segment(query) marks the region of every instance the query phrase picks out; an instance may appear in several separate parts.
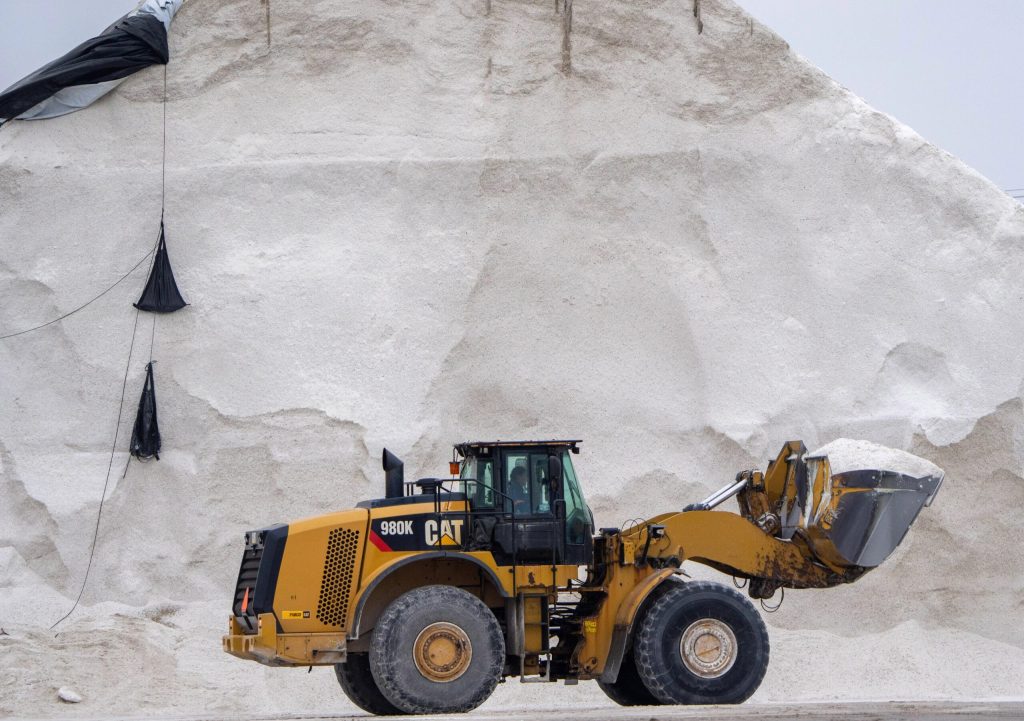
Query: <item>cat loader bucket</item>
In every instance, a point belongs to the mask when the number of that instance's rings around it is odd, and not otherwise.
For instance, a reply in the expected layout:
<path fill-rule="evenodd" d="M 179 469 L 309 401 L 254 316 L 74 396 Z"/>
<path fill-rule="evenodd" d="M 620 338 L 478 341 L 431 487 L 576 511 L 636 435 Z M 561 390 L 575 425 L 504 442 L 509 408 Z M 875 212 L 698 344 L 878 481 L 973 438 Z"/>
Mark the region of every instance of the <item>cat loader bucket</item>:
<path fill-rule="evenodd" d="M 804 457 L 805 472 L 798 497 L 799 518 L 796 527 L 803 529 L 815 554 L 841 566 L 878 567 L 902 541 L 921 510 L 932 503 L 944 479 L 944 472 L 933 464 L 910 454 L 860 441 L 837 441 Z"/>
<path fill-rule="evenodd" d="M 687 510 L 709 509 L 737 493 L 741 513 L 764 531 L 784 541 L 792 541 L 807 547 L 814 558 L 836 571 L 858 575 L 880 565 L 902 541 L 922 508 L 931 504 L 943 482 L 944 472 L 932 463 L 911 454 L 864 441 L 840 439 L 809 454 L 800 441 L 788 442 L 763 475 L 756 470 L 738 474 L 736 482 Z"/>

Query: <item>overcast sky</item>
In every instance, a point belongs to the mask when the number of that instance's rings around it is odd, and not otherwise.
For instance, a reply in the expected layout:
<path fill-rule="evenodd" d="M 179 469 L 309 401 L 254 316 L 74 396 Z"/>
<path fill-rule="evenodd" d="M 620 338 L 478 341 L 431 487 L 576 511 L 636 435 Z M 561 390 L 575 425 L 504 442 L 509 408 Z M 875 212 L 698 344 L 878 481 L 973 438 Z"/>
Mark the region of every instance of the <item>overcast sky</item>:
<path fill-rule="evenodd" d="M 1024 62 L 1024 0 L 739 0 L 740 4 L 781 35 L 797 51 L 875 107 L 897 117 L 932 142 L 957 155 L 1005 189 L 1024 189 L 1024 93 L 1020 75 Z M 135 0 L 0 0 L 0 89 L 7 86 L 100 30 L 136 5 Z M 220 0 L 190 0 L 194 2 L 216 2 Z M 581 4 L 597 0 L 576 0 Z"/>
<path fill-rule="evenodd" d="M 739 0 L 740 4 L 788 41 L 791 47 L 876 108 L 885 111 L 915 129 L 922 136 L 964 160 L 1004 189 L 1024 189 L 1024 92 L 1021 72 L 1024 67 L 1024 0 L 780 0 Z"/>

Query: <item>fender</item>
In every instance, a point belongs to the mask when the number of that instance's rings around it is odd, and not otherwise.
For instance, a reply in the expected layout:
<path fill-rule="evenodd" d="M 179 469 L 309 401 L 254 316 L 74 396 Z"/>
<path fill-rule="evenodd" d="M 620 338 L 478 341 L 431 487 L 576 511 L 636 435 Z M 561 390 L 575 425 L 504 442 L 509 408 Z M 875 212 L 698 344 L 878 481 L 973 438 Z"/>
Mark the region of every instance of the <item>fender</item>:
<path fill-rule="evenodd" d="M 359 638 L 361 622 L 366 602 L 378 585 L 393 572 L 410 564 L 436 559 L 444 559 L 464 561 L 468 561 L 483 571 L 491 581 L 502 597 L 506 598 L 510 597 L 495 572 L 482 561 L 474 556 L 459 552 L 443 551 L 417 552 L 399 559 L 379 569 L 359 595 L 348 636 L 351 641 Z"/>
<path fill-rule="evenodd" d="M 668 583 L 677 571 L 673 568 L 667 568 L 652 574 L 639 584 L 623 599 L 616 613 L 615 622 L 608 654 L 605 665 L 600 677 L 603 682 L 612 683 L 617 679 L 622 660 L 626 653 L 638 613 L 644 604 L 663 583 Z"/>

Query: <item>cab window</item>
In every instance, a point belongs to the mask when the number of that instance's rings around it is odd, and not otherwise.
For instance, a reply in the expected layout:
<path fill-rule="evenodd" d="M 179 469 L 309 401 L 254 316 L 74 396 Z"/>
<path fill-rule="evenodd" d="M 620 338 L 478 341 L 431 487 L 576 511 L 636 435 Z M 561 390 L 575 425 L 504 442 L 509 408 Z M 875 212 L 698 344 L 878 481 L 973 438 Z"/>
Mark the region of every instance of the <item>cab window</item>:
<path fill-rule="evenodd" d="M 566 541 L 570 544 L 584 544 L 589 531 L 590 512 L 585 502 L 575 475 L 574 469 L 568 453 L 562 453 L 564 497 L 566 505 Z"/>
<path fill-rule="evenodd" d="M 551 501 L 547 479 L 547 457 L 545 453 L 509 452 L 504 455 L 503 480 L 506 497 L 505 502 L 506 512 L 511 513 L 514 508 L 516 515 L 551 515 Z"/>
<path fill-rule="evenodd" d="M 494 478 L 494 463 L 492 458 L 476 458 L 470 457 L 462 465 L 460 476 L 460 490 L 466 495 L 474 509 L 493 509 L 495 505 Z"/>

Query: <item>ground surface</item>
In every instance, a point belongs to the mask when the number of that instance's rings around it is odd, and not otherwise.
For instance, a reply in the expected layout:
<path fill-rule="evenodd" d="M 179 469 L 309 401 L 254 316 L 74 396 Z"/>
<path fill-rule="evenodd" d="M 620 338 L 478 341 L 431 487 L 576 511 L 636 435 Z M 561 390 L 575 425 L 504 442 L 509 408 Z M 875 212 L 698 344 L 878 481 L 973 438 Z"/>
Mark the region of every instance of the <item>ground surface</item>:
<path fill-rule="evenodd" d="M 657 707 L 573 709 L 571 718 L 583 721 L 610 721 L 614 719 L 646 719 L 650 721 L 700 719 L 711 719 L 715 721 L 745 721 L 749 719 L 776 721 L 803 719 L 857 721 L 969 721 L 995 719 L 1024 719 L 1024 702 L 950 702 L 932 703 L 890 702 L 892 703 L 750 704 L 732 707 Z M 149 721 L 198 721 L 205 718 L 214 721 L 274 721 L 367 718 L 367 715 L 333 715 L 317 716 L 294 714 L 266 716 L 239 715 L 223 716 L 205 716 L 144 717 Z M 414 716 L 386 717 L 410 721 L 414 719 L 482 721 L 486 719 L 504 720 L 524 718 L 524 711 L 508 711 L 447 716 Z M 554 718 L 566 711 L 547 710 L 543 711 L 530 710 L 529 716 L 534 719 Z M 127 716 L 119 717 L 103 716 L 105 720 L 115 718 L 133 719 L 142 717 Z"/>

